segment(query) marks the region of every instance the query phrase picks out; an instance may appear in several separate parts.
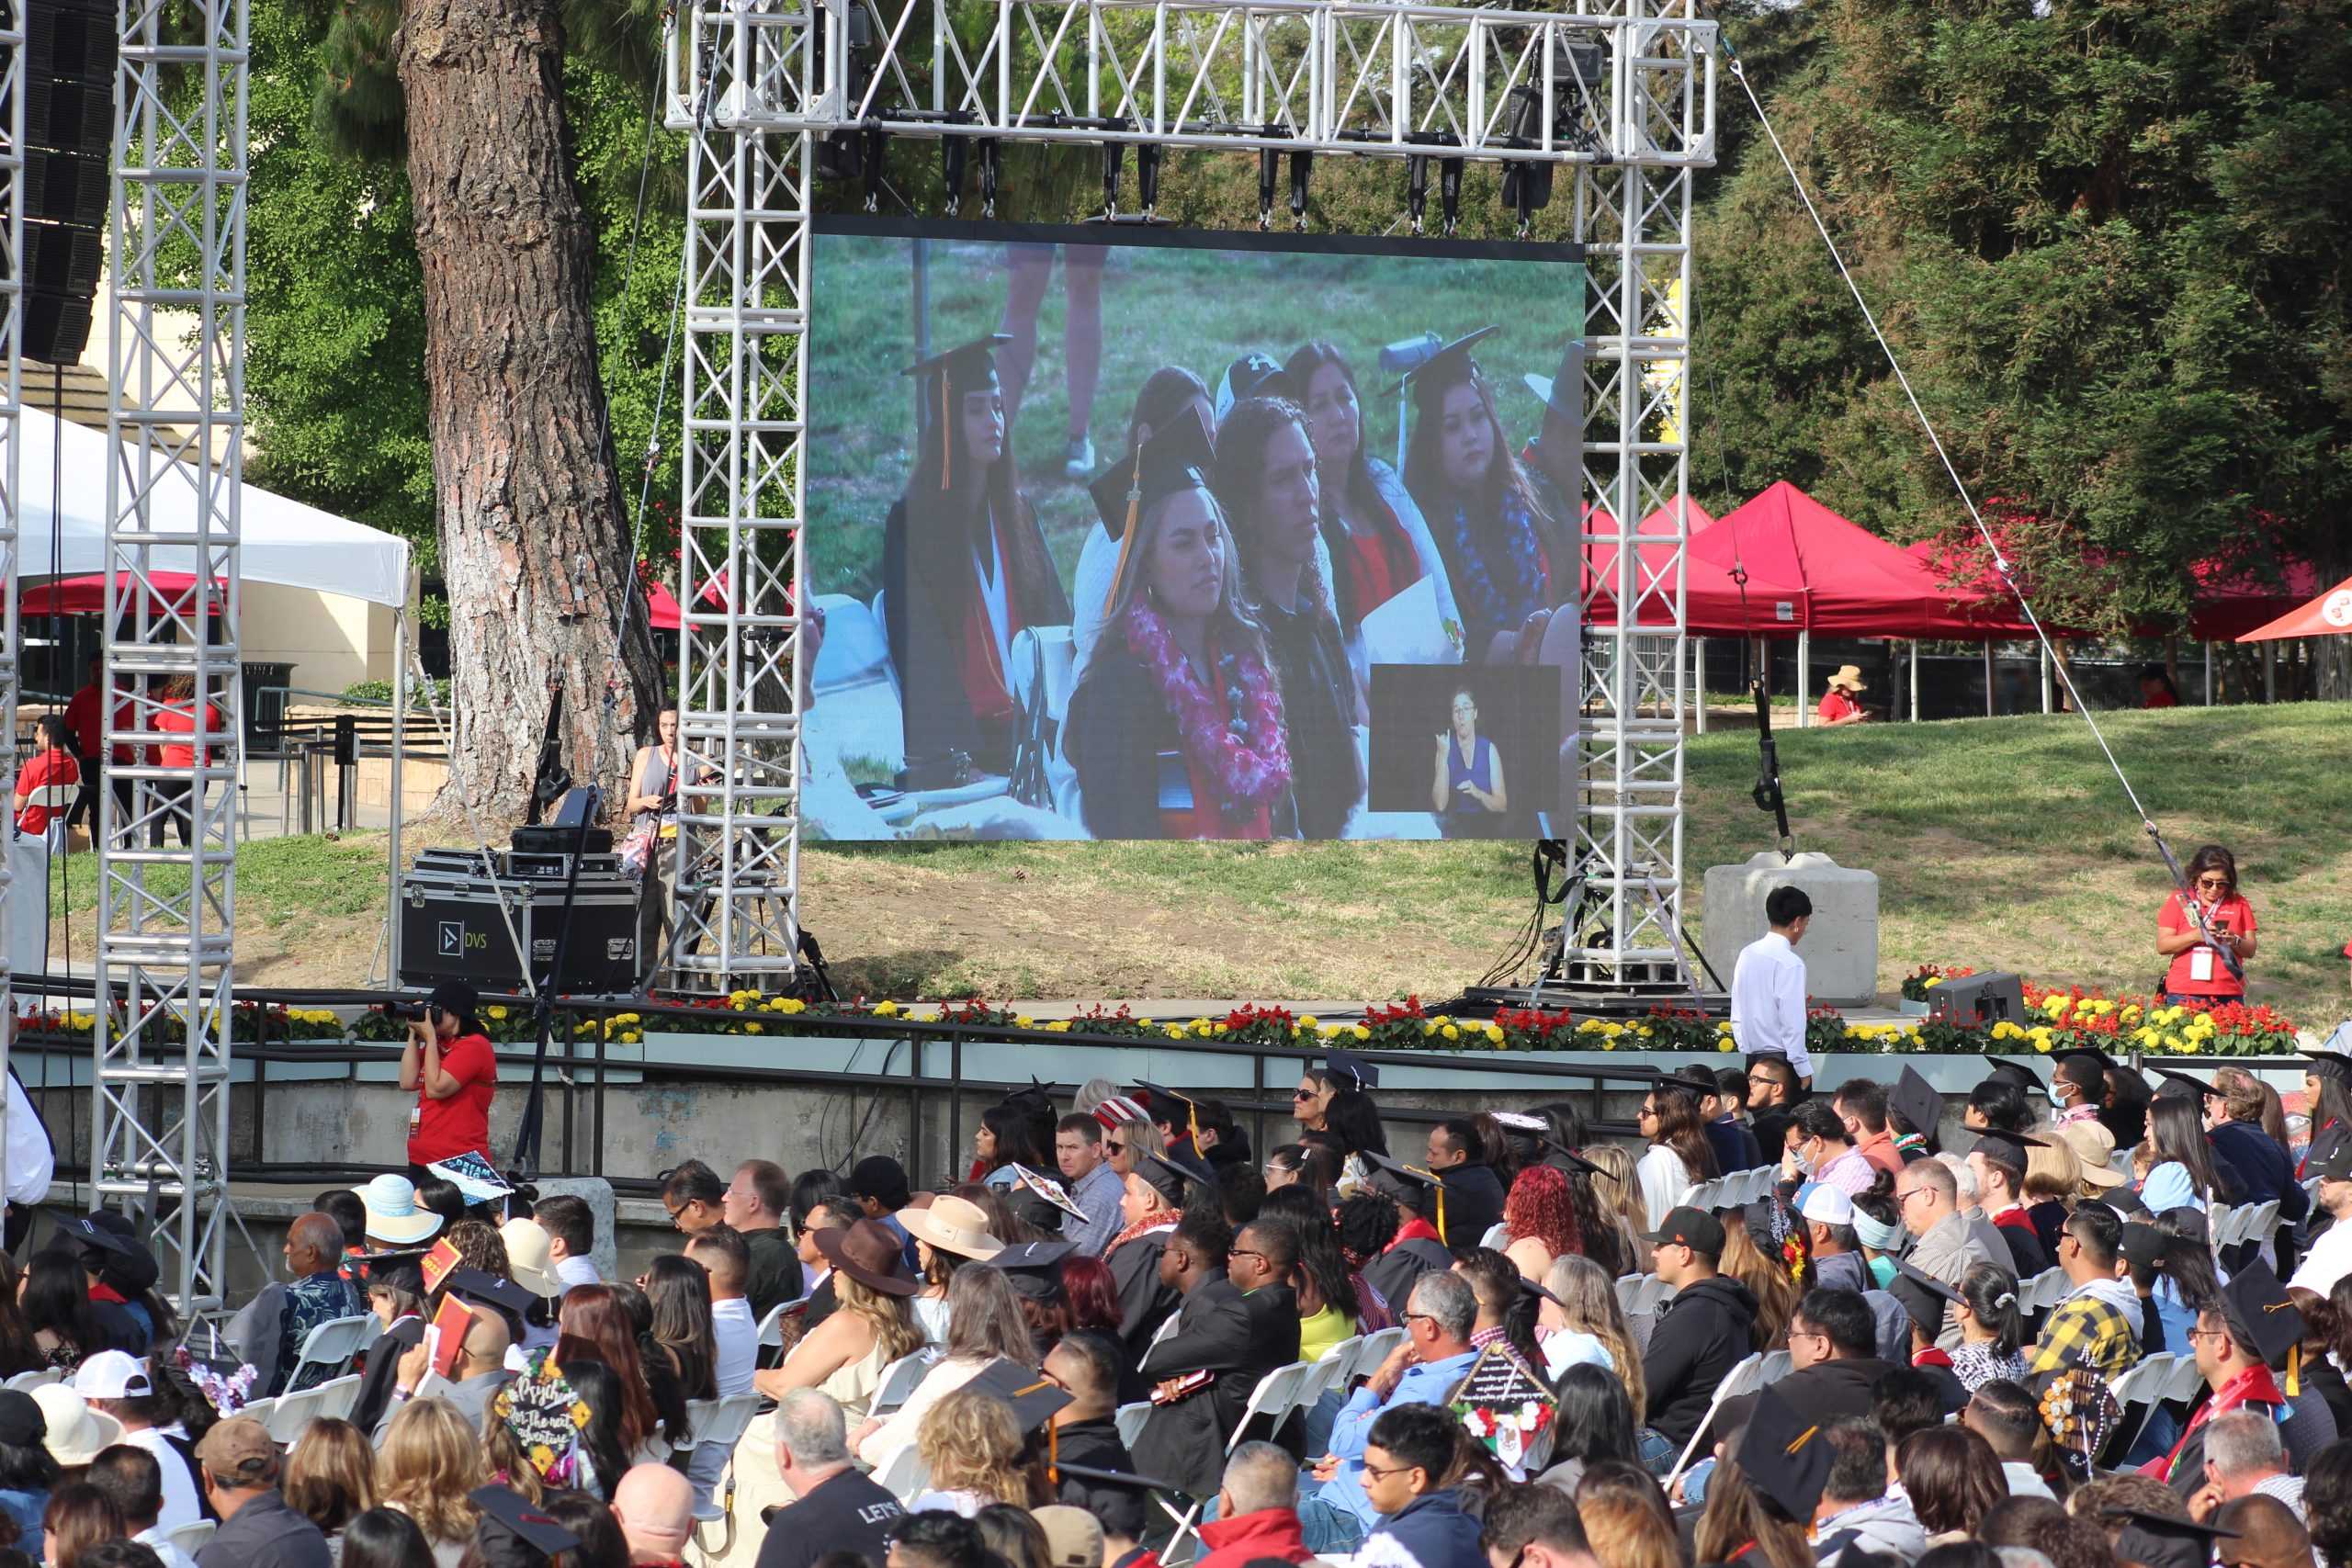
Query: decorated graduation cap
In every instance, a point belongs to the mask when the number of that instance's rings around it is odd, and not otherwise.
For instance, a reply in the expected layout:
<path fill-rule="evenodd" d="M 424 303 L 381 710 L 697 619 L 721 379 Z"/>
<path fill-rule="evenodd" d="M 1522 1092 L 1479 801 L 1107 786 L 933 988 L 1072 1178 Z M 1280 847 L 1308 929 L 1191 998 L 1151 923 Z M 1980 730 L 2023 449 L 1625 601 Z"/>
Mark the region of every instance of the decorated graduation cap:
<path fill-rule="evenodd" d="M 2030 1390 L 2036 1400 L 2036 1416 L 2062 1455 L 2068 1475 L 2079 1483 L 2089 1480 L 2093 1462 L 2123 1416 L 2121 1409 L 2103 1374 L 2092 1364 L 2054 1367 L 2031 1376 Z"/>
<path fill-rule="evenodd" d="M 1119 550 L 1104 607 L 1106 615 L 1116 602 L 1129 574 L 1141 517 L 1159 502 L 1182 491 L 1194 488 L 1214 494 L 1210 478 L 1214 464 L 1214 446 L 1210 429 L 1196 405 L 1190 404 L 1157 427 L 1141 446 L 1125 456 L 1089 487 L 1107 535 L 1118 543 Z"/>
<path fill-rule="evenodd" d="M 2116 1559 L 2142 1564 L 2143 1568 L 2204 1568 L 2211 1562 L 2218 1540 L 2239 1537 L 2239 1532 L 2213 1525 L 2129 1506 L 2116 1506 L 2101 1509 L 2102 1518 L 2121 1526 L 2114 1540 Z"/>
<path fill-rule="evenodd" d="M 1517 1471 L 1539 1435 L 1551 1427 L 1557 1413 L 1557 1398 L 1545 1382 L 1503 1339 L 1487 1345 L 1447 1397 L 1447 1406 L 1467 1431 L 1501 1463 Z"/>
<path fill-rule="evenodd" d="M 1327 1075 L 1348 1081 L 1348 1087 L 1362 1091 L 1376 1089 L 1379 1083 L 1379 1068 L 1353 1051 L 1334 1049 L 1324 1054 L 1323 1070 Z"/>
<path fill-rule="evenodd" d="M 2270 1266 L 2256 1258 L 2236 1273 L 2222 1290 L 2221 1301 L 2224 1316 L 2234 1335 L 2252 1346 L 2268 1365 L 2285 1371 L 2284 1391 L 2290 1398 L 2300 1394 L 2300 1350 L 2307 1331 L 2306 1321 Z"/>
<path fill-rule="evenodd" d="M 1809 1524 L 1826 1486 L 1832 1463 L 1830 1445 L 1821 1438 L 1819 1423 L 1799 1414 L 1775 1389 L 1768 1386 L 1758 1393 L 1750 1418 L 1738 1442 L 1736 1460 L 1743 1472 L 1758 1490 L 1794 1520 Z"/>
<path fill-rule="evenodd" d="M 1479 377 L 1479 368 L 1469 352 L 1473 345 L 1500 329 L 1498 324 L 1488 324 L 1445 344 L 1420 363 L 1405 372 L 1397 383 L 1387 389 L 1392 393 L 1408 388 L 1419 399 L 1438 397 L 1449 387 Z"/>
<path fill-rule="evenodd" d="M 960 400 L 966 393 L 996 389 L 1001 385 L 994 358 L 995 352 L 1013 340 L 1008 333 L 991 333 L 909 366 L 902 373 L 918 378 L 922 420 L 922 438 L 925 457 L 936 452 L 939 461 L 940 487 L 944 491 L 954 483 L 956 466 L 959 462 Z"/>
<path fill-rule="evenodd" d="M 1934 1138 L 1943 1115 L 1944 1099 L 1915 1067 L 1906 1064 L 1888 1100 L 1890 1107 L 1902 1117 L 1913 1132 L 1924 1137 Z"/>
<path fill-rule="evenodd" d="M 1073 1201 L 1062 1182 L 1013 1161 L 1010 1166 L 1014 1174 L 1014 1185 L 1017 1189 L 1034 1193 L 1064 1214 L 1082 1220 L 1086 1218 L 1083 1209 Z"/>
<path fill-rule="evenodd" d="M 1153 1495 L 1169 1495 L 1179 1491 L 1173 1483 L 1117 1470 L 1072 1463 L 1057 1466 L 1060 1500 L 1084 1508 L 1100 1521 L 1107 1534 L 1130 1540 L 1141 1538 L 1150 1517 L 1149 1500 Z"/>

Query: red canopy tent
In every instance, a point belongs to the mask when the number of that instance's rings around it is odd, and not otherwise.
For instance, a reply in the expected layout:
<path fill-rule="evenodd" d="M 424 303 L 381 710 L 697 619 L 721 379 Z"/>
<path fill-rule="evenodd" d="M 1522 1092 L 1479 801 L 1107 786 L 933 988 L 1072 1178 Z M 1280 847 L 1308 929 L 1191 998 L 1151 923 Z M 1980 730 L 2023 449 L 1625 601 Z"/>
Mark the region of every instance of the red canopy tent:
<path fill-rule="evenodd" d="M 102 615 L 105 610 L 106 578 L 103 572 L 62 578 L 22 591 L 19 602 L 19 617 L 26 619 L 52 615 Z M 147 574 L 147 581 L 155 596 L 151 613 L 158 615 L 185 611 L 198 581 L 192 572 L 154 570 Z M 208 614 L 218 614 L 217 602 L 208 604 Z M 215 578 L 215 589 L 225 592 L 225 583 Z"/>
<path fill-rule="evenodd" d="M 1696 636 L 1787 635 L 1794 631 L 1801 590 L 1750 566 L 1745 593 L 1727 570 L 1686 548 L 1684 610 L 1686 630 Z M 1614 600 L 1610 586 L 1616 567 L 1616 546 L 1589 541 L 1584 546 L 1588 591 L 1597 581 L 1603 585 L 1589 603 L 1588 615 L 1597 618 L 1612 615 Z M 1673 563 L 1670 543 L 1644 544 L 1636 547 L 1644 592 L 1661 591 Z M 1643 519 L 1635 532 L 1645 536 L 1669 536 L 1675 529 L 1668 509 L 1660 507 Z M 1692 502 L 1689 507 L 1691 537 L 1715 524 L 1703 508 Z M 1607 532 L 1613 525 L 1606 512 L 1592 511 L 1589 525 Z M 1645 604 L 1641 623 L 1664 625 L 1668 617 Z"/>
<path fill-rule="evenodd" d="M 2313 636 L 2342 635 L 2352 632 L 2352 579 L 2348 579 L 2333 589 L 2278 618 L 2238 636 L 2235 640 L 2241 642 L 2267 641 Z"/>
<path fill-rule="evenodd" d="M 682 623 L 681 607 L 671 591 L 657 581 L 643 585 L 649 622 L 652 629 L 673 631 L 680 629 Z"/>
<path fill-rule="evenodd" d="M 2263 639 L 2245 635 L 2256 629 L 2314 606 L 2323 586 L 2317 569 L 2306 562 L 2282 562 L 2282 581 L 2275 585 L 2245 568 L 2233 571 L 2214 562 L 2199 562 L 2189 570 L 2196 586 L 2188 626 L 2193 636 L 2203 641 L 2267 640 L 2299 635 L 2322 635 L 2343 628 L 2325 628 L 2316 633 L 2278 633 Z"/>

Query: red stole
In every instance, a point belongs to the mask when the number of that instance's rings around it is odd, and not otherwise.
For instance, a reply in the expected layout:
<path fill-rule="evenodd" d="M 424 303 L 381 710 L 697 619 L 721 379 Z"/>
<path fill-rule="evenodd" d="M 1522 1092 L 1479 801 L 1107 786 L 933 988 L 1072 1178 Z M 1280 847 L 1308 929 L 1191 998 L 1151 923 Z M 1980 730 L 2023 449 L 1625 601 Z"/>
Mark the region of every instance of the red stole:
<path fill-rule="evenodd" d="M 2189 1437 L 2213 1417 L 2249 1405 L 2281 1406 L 2287 1402 L 2267 1365 L 2256 1364 L 2246 1368 L 2216 1391 L 2192 1416 L 2178 1443 L 2163 1458 L 2149 1461 L 2141 1472 L 2168 1483 L 2180 1454 Z"/>

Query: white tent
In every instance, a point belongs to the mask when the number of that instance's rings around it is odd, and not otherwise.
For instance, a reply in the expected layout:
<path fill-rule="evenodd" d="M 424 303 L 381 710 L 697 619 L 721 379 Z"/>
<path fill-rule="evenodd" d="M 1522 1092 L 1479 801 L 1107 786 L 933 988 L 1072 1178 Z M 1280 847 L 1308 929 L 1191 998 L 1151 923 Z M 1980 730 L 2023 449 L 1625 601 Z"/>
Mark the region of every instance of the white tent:
<path fill-rule="evenodd" d="M 103 572 L 107 566 L 104 546 L 107 506 L 107 464 L 118 460 L 108 435 L 28 408 L 22 411 L 18 574 L 26 581 Z M 409 545 L 399 537 L 245 484 L 241 500 L 240 570 L 243 580 L 349 596 L 400 609 L 407 598 Z M 150 525 L 158 533 L 194 536 L 199 500 L 196 470 L 179 463 L 177 483 L 168 477 L 155 488 L 150 508 Z M 192 546 L 156 547 L 153 567 L 194 572 L 197 567 Z M 135 460 L 136 447 L 126 446 L 123 462 Z M 55 483 L 61 468 L 65 480 L 61 491 Z"/>

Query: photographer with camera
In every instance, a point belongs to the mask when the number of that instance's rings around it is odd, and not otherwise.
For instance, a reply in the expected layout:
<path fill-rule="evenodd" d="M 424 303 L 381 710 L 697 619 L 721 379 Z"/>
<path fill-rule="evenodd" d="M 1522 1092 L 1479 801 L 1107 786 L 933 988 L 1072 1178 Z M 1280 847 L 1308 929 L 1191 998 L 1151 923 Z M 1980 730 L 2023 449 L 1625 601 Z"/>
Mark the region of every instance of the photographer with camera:
<path fill-rule="evenodd" d="M 421 1018 L 411 1019 L 400 1065 L 400 1085 L 419 1096 L 410 1113 L 407 1149 L 410 1179 L 420 1183 L 428 1178 L 427 1164 L 489 1148 L 488 1112 L 496 1083 L 496 1065 L 492 1046 L 477 1021 L 478 995 L 472 987 L 449 980 L 435 987 L 426 1000 Z"/>

